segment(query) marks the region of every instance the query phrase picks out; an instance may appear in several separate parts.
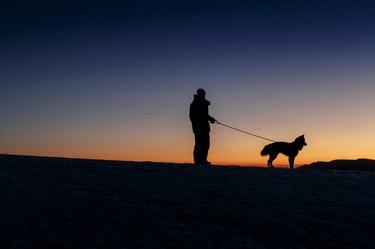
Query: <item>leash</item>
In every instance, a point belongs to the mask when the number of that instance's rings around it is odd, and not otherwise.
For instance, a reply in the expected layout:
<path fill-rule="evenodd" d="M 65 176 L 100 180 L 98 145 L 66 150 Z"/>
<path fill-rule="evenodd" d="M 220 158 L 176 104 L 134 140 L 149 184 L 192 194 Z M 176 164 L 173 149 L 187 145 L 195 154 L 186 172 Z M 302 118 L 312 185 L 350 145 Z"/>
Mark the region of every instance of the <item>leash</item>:
<path fill-rule="evenodd" d="M 247 134 L 258 138 L 266 140 L 272 142 L 277 142 L 271 139 L 266 138 L 252 133 L 244 131 L 234 127 L 224 124 L 216 120 L 216 121 L 214 122 L 218 124 L 234 130 Z"/>

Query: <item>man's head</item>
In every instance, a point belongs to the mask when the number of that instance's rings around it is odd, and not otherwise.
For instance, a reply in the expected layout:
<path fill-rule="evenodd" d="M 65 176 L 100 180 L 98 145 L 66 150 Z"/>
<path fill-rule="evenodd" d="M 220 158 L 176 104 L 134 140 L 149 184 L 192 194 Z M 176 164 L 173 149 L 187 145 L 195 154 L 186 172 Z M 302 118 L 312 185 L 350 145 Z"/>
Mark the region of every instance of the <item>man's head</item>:
<path fill-rule="evenodd" d="M 201 97 L 205 97 L 206 93 L 204 89 L 203 88 L 199 88 L 197 91 L 197 95 Z"/>

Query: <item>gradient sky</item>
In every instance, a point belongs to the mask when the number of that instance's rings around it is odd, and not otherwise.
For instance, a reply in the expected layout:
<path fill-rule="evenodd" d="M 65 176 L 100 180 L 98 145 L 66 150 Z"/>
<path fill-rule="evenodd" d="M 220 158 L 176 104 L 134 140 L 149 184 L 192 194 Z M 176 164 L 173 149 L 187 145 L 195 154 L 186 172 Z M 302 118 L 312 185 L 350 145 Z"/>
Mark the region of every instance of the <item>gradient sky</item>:
<path fill-rule="evenodd" d="M 336 159 L 375 158 L 375 117 L 373 109 L 375 105 L 375 4 L 371 1 L 290 1 L 136 1 L 57 1 L 10 1 L 0 4 L 0 118 L 0 153 L 148 161 L 191 162 L 194 141 L 188 114 L 188 109 L 196 89 L 202 87 L 206 89 L 207 97 L 211 102 L 210 114 L 221 122 L 277 141 L 293 141 L 295 137 L 304 133 L 308 144 L 296 159 L 296 165 Z M 267 159 L 259 155 L 260 150 L 269 142 L 240 133 L 218 125 L 212 125 L 210 161 L 219 164 L 264 165 Z M 274 165 L 287 164 L 286 158 L 280 155 Z"/>

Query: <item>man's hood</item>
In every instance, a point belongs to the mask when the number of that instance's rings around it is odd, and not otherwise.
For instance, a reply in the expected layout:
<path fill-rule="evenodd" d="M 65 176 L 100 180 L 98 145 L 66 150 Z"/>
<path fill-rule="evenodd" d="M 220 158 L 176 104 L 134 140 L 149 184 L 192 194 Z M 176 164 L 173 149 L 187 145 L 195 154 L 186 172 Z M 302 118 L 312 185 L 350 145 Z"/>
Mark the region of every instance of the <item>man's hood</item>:
<path fill-rule="evenodd" d="M 212 104 L 210 102 L 210 101 L 207 100 L 203 97 L 196 94 L 194 94 L 194 101 L 203 101 L 208 105 Z"/>

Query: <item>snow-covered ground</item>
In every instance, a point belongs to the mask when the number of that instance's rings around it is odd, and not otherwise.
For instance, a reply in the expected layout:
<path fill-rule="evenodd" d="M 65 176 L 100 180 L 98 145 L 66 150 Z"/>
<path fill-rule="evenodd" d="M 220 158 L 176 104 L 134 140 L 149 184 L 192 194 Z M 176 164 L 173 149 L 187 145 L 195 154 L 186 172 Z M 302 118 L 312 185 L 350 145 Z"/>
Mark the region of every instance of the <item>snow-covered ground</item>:
<path fill-rule="evenodd" d="M 5 249 L 76 248 L 92 249 L 101 248 L 175 248 L 179 249 L 206 248 L 222 249 L 229 248 L 375 248 L 375 172 L 334 170 L 274 169 L 250 167 L 229 167 L 225 166 L 197 167 L 190 164 L 174 164 L 143 162 L 104 161 L 0 155 L 0 247 Z"/>

